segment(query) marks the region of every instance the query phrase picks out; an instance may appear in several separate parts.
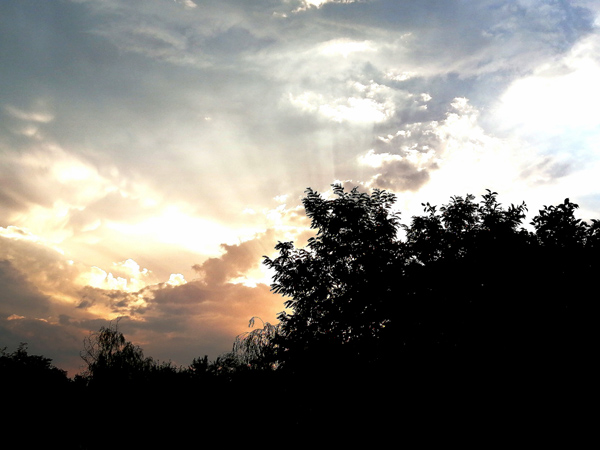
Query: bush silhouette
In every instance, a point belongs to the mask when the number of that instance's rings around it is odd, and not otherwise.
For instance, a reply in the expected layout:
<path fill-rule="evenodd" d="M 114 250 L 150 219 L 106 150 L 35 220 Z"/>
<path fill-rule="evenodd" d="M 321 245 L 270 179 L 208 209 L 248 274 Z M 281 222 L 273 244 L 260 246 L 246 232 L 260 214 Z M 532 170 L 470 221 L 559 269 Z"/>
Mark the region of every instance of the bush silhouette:
<path fill-rule="evenodd" d="M 33 392 L 37 394 L 50 390 L 50 391 L 67 386 L 69 380 L 65 371 L 54 366 L 51 359 L 38 355 L 33 355 L 28 352 L 28 345 L 22 342 L 14 352 L 8 352 L 6 348 L 0 350 L 0 377 L 4 386 L 10 386 L 13 391 L 23 390 L 27 394 Z"/>

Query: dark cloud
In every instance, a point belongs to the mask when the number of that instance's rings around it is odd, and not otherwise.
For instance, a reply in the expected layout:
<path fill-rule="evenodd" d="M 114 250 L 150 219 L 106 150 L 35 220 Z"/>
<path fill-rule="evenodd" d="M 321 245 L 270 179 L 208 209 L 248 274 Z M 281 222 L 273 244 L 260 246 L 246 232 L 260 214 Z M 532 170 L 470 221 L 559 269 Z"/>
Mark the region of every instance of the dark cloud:
<path fill-rule="evenodd" d="M 86 286 L 80 291 L 79 311 L 103 310 L 129 319 L 123 323 L 123 332 L 130 333 L 130 339 L 147 343 L 144 347 L 146 353 L 157 356 L 171 354 L 170 358 L 177 358 L 181 363 L 190 362 L 194 357 L 203 355 L 191 353 L 193 349 L 215 357 L 229 349 L 236 335 L 244 332 L 251 317 L 260 316 L 263 320 L 274 322 L 279 311 L 283 310 L 283 300 L 271 292 L 269 286 L 260 281 L 248 285 L 240 281 L 252 281 L 252 272 L 262 263 L 262 255 L 272 252 L 277 234 L 272 230 L 235 245 L 222 244 L 223 254 L 194 266 L 201 278 L 180 284 L 165 282 L 148 285 L 137 292 Z M 188 349 L 177 347 L 186 344 Z M 150 336 L 160 336 L 157 340 Z"/>
<path fill-rule="evenodd" d="M 77 297 L 77 278 L 87 269 L 81 264 L 67 259 L 60 249 L 54 246 L 52 242 L 45 241 L 25 230 L 13 227 L 6 229 L 0 228 L 0 254 L 9 260 L 12 267 L 21 274 L 25 289 L 27 285 L 35 286 L 42 290 L 48 298 L 56 296 L 71 300 Z M 20 312 L 16 314 L 24 314 Z"/>
<path fill-rule="evenodd" d="M 4 319 L 13 315 L 42 316 L 47 314 L 50 302 L 49 298 L 41 292 L 36 286 L 31 284 L 23 274 L 13 266 L 11 262 L 7 260 L 0 260 L 0 310 Z"/>
<path fill-rule="evenodd" d="M 255 238 L 234 245 L 222 244 L 221 246 L 224 252 L 221 256 L 208 259 L 201 264 L 196 264 L 193 268 L 200 276 L 202 281 L 208 285 L 215 286 L 221 285 L 227 282 L 243 276 L 251 269 L 258 267 L 262 261 L 262 256 L 270 253 L 276 243 L 273 230 L 268 230 L 267 232 Z"/>
<path fill-rule="evenodd" d="M 238 328 L 240 323 L 245 323 L 254 315 L 259 315 L 266 312 L 272 320 L 274 316 L 273 306 L 277 304 L 277 298 L 270 292 L 270 288 L 263 284 L 252 286 L 228 283 L 218 286 L 208 286 L 204 283 L 199 281 L 192 281 L 180 286 L 171 286 L 160 289 L 154 290 L 150 305 L 153 313 L 158 313 L 163 317 L 170 317 L 182 315 L 197 319 L 200 327 L 205 318 L 214 325 L 218 319 L 222 327 L 228 328 L 234 322 Z M 269 306 L 265 308 L 267 301 Z"/>
<path fill-rule="evenodd" d="M 143 314 L 146 310 L 146 306 L 137 304 L 143 292 L 135 293 L 118 290 L 105 289 L 89 286 L 85 286 L 80 292 L 80 301 L 76 308 L 85 310 L 97 306 L 99 306 L 109 311 L 110 315 L 118 314 L 119 315 L 131 315 L 133 316 Z"/>
<path fill-rule="evenodd" d="M 154 311 L 158 311 L 162 314 L 175 315 L 196 315 L 205 307 L 210 298 L 214 288 L 212 286 L 208 288 L 205 284 L 192 281 L 180 286 L 166 286 L 162 288 L 153 290 L 151 300 Z"/>
<path fill-rule="evenodd" d="M 530 179 L 536 183 L 545 184 L 549 184 L 558 179 L 567 176 L 576 170 L 573 163 L 570 161 L 562 161 L 559 159 L 547 156 L 522 169 L 521 176 L 525 179 Z"/>
<path fill-rule="evenodd" d="M 168 282 L 153 282 L 153 278 L 131 261 L 113 265 L 109 274 L 101 269 L 66 263 L 63 255 L 37 241 L 28 233 L 13 229 L 11 237 L 1 238 L 2 253 L 18 259 L 21 268 L 28 260 L 32 261 L 32 273 L 28 277 L 7 260 L 0 261 L 0 309 L 2 313 L 0 335 L 7 338 L 2 341 L 11 345 L 29 341 L 43 341 L 43 345 L 35 348 L 72 371 L 85 334 L 108 325 L 109 318 L 121 317 L 119 324 L 128 339 L 141 345 L 147 354 L 157 358 L 173 359 L 182 364 L 189 364 L 194 357 L 206 354 L 213 358 L 230 349 L 236 335 L 245 331 L 250 317 L 259 316 L 267 321 L 275 322 L 277 313 L 283 309 L 283 300 L 271 293 L 268 285 L 261 282 L 249 285 L 229 281 L 252 279 L 252 272 L 260 266 L 263 254 L 272 252 L 277 234 L 271 231 L 236 245 L 223 245 L 223 256 L 208 259 L 198 266 L 205 277 L 187 282 L 176 277 Z M 131 290 L 136 285 L 131 277 L 137 276 L 148 284 L 139 290 Z M 52 298 L 46 291 L 69 295 L 65 298 Z M 82 285 L 87 279 L 95 284 Z M 52 350 L 53 341 L 57 348 Z"/>
<path fill-rule="evenodd" d="M 379 173 L 375 176 L 371 182 L 372 186 L 382 189 L 398 192 L 411 191 L 416 191 L 426 183 L 429 179 L 429 172 L 421 169 L 408 161 L 398 160 L 384 163 Z"/>
<path fill-rule="evenodd" d="M 40 355 L 52 359 L 52 364 L 68 372 L 71 377 L 80 372 L 83 367 L 83 362 L 79 355 L 83 347 L 83 341 L 86 335 L 87 331 L 71 324 L 57 324 L 42 320 L 21 318 L 15 318 L 7 319 L 3 317 L 0 320 L 0 340 L 2 347 L 6 347 L 9 352 L 16 350 L 20 343 L 26 343 L 28 353 L 32 355 Z"/>

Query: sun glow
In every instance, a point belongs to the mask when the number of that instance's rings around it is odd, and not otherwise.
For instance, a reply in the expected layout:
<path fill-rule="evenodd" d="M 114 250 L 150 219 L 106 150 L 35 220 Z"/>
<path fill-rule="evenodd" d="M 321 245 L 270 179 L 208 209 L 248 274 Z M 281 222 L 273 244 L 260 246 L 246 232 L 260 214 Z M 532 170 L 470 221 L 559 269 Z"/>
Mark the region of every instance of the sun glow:
<path fill-rule="evenodd" d="M 185 212 L 176 206 L 172 205 L 163 209 L 162 214 L 134 224 L 113 222 L 107 224 L 109 228 L 129 236 L 133 236 L 138 240 L 146 240 L 147 242 L 167 244 L 176 246 L 207 255 L 215 255 L 220 253 L 220 244 L 236 241 L 239 235 L 239 230 L 235 230 L 221 223 L 208 219 L 194 216 Z"/>

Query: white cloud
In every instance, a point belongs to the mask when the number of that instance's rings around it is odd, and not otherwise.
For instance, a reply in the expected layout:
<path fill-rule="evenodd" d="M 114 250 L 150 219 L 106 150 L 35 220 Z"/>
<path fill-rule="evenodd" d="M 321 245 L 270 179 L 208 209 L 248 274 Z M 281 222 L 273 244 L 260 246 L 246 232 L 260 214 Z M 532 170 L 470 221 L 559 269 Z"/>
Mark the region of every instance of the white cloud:
<path fill-rule="evenodd" d="M 328 3 L 332 3 L 345 4 L 354 3 L 360 1 L 365 1 L 363 0 L 301 0 L 302 5 L 293 12 L 304 11 L 312 7 L 319 8 Z"/>
<path fill-rule="evenodd" d="M 394 99 L 396 93 L 389 87 L 371 81 L 365 84 L 358 82 L 347 82 L 348 97 L 337 97 L 327 96 L 314 92 L 308 91 L 298 95 L 289 94 L 289 102 L 299 109 L 307 112 L 316 113 L 335 122 L 370 123 L 377 123 L 386 121 L 392 118 L 396 110 Z"/>
<path fill-rule="evenodd" d="M 538 133 L 542 132 L 551 135 L 562 133 L 566 131 L 592 129 L 600 125 L 600 121 L 596 106 L 600 103 L 600 90 L 597 85 L 600 78 L 600 60 L 598 56 L 600 49 L 600 36 L 593 35 L 581 41 L 561 60 L 544 64 L 536 69 L 532 75 L 514 81 L 499 99 L 499 104 L 495 112 L 497 117 L 505 127 L 515 127 L 528 134 Z"/>
<path fill-rule="evenodd" d="M 478 192 L 488 188 L 510 195 L 547 182 L 552 176 L 553 167 L 561 162 L 550 160 L 520 141 L 499 138 L 487 133 L 480 123 L 480 112 L 463 96 L 452 101 L 444 120 L 409 124 L 393 134 L 379 137 L 383 151 L 370 150 L 359 157 L 358 162 L 372 171 L 368 186 L 404 192 L 404 199 L 413 198 L 417 191 L 420 198 L 439 199 L 445 202 L 450 195 L 468 192 Z M 410 190 L 415 194 L 408 196 Z"/>
<path fill-rule="evenodd" d="M 417 72 L 413 71 L 391 70 L 390 70 L 385 73 L 385 77 L 388 79 L 395 81 L 406 81 L 416 76 Z"/>
<path fill-rule="evenodd" d="M 49 123 L 54 119 L 54 115 L 48 112 L 42 111 L 34 111 L 36 110 L 28 111 L 24 110 L 11 105 L 5 105 L 4 107 L 5 111 L 15 118 L 26 121 L 36 122 L 43 123 Z"/>
<path fill-rule="evenodd" d="M 181 3 L 188 8 L 196 8 L 197 6 L 197 5 L 194 1 L 190 0 L 181 0 Z"/>
<path fill-rule="evenodd" d="M 41 245 L 45 247 L 49 248 L 57 252 L 57 253 L 64 254 L 64 252 L 57 244 L 37 235 L 26 229 L 15 226 L 9 226 L 5 228 L 0 227 L 0 237 L 4 237 L 9 239 L 18 240 L 22 240 Z"/>
<path fill-rule="evenodd" d="M 328 56 L 336 55 L 340 55 L 346 58 L 352 53 L 361 52 L 372 52 L 377 50 L 373 42 L 369 41 L 355 41 L 345 38 L 340 38 L 322 43 L 319 47 L 321 53 Z"/>
<path fill-rule="evenodd" d="M 182 274 L 171 274 L 168 281 L 166 283 L 167 285 L 172 286 L 180 286 L 186 284 L 187 282 Z"/>

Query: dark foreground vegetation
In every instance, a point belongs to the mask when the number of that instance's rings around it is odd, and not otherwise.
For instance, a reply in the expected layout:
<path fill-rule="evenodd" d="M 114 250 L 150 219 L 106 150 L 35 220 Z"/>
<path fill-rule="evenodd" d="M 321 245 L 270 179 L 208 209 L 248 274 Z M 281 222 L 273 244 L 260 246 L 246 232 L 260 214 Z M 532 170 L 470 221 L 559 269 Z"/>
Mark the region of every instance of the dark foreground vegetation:
<path fill-rule="evenodd" d="M 265 264 L 276 272 L 272 288 L 286 299 L 277 325 L 267 324 L 235 339 L 232 351 L 210 362 L 206 357 L 196 359 L 186 368 L 145 358 L 142 349 L 125 340 L 116 322 L 85 339 L 82 355 L 88 370 L 71 380 L 46 357 L 28 355 L 26 346 L 0 355 L 0 370 L 3 390 L 16 396 L 5 410 L 24 438 L 59 443 L 68 448 L 151 448 L 232 444 L 236 439 L 248 445 L 355 443 L 366 436 L 369 448 L 392 439 L 394 445 L 419 429 L 424 440 L 485 434 L 485 444 L 522 432 L 542 439 L 568 429 L 573 440 L 589 425 L 584 412 L 597 353 L 595 308 L 600 250 L 600 221 L 583 222 L 575 217 L 577 206 L 569 201 L 542 209 L 525 228 L 526 204 L 502 206 L 490 190 L 478 202 L 473 195 L 457 196 L 441 207 L 424 204 L 424 212 L 404 226 L 392 208 L 396 197 L 382 190 L 368 194 L 334 185 L 334 198 L 328 199 L 309 189 L 302 202 L 316 232 L 305 249 L 280 241 L 276 258 L 265 257 Z M 56 428 L 47 424 L 45 435 L 37 424 L 50 422 L 56 418 Z"/>

